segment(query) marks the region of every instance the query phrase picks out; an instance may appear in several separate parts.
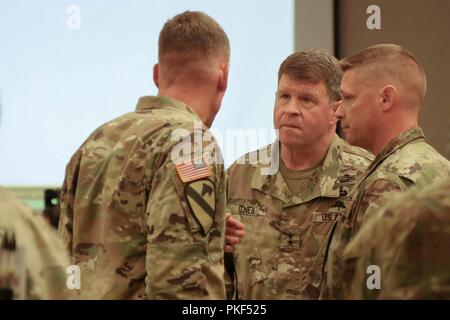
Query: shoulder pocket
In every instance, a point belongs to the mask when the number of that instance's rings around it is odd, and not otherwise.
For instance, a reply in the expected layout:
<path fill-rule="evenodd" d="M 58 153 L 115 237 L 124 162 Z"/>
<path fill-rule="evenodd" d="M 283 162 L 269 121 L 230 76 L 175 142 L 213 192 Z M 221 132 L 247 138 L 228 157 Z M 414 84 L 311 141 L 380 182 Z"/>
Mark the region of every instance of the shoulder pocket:
<path fill-rule="evenodd" d="M 191 232 L 199 232 L 201 229 L 200 225 L 195 219 L 192 215 L 186 198 L 184 193 L 184 189 L 185 185 L 180 179 L 177 174 L 175 164 L 171 163 L 166 164 L 167 171 L 171 178 L 173 184 L 175 188 L 180 201 L 182 207 L 186 216 Z"/>
<path fill-rule="evenodd" d="M 216 184 L 208 178 L 203 178 L 187 182 L 182 182 L 177 172 L 176 166 L 172 163 L 167 163 L 167 170 L 170 175 L 187 218 L 191 232 L 201 232 L 205 237 L 213 227 L 215 221 L 216 203 Z"/>

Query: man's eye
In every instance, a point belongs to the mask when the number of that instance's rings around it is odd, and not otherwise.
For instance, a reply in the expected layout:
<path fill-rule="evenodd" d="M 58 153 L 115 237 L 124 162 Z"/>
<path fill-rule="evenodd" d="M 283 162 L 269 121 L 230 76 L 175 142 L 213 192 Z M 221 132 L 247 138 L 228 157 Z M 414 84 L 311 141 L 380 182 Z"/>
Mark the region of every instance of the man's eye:
<path fill-rule="evenodd" d="M 316 101 L 312 98 L 313 97 L 308 96 L 303 96 L 299 99 L 303 102 L 306 103 L 312 103 Z"/>
<path fill-rule="evenodd" d="M 347 101 L 351 99 L 351 97 L 347 95 L 344 95 L 343 98 L 343 100 L 347 100 Z"/>

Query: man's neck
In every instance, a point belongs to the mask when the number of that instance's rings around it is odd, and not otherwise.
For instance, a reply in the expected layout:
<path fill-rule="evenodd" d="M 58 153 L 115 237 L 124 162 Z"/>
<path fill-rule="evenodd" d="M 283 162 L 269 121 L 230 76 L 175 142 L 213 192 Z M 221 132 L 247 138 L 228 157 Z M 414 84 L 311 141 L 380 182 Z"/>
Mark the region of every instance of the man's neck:
<path fill-rule="evenodd" d="M 419 126 L 417 122 L 408 122 L 410 123 L 405 123 L 401 125 L 394 126 L 394 125 L 389 126 L 383 131 L 381 135 L 374 137 L 372 146 L 367 149 L 375 155 L 380 154 L 386 147 L 389 143 L 403 133 Z"/>
<path fill-rule="evenodd" d="M 323 137 L 320 141 L 316 141 L 312 144 L 308 145 L 297 145 L 299 146 L 287 145 L 281 144 L 281 158 L 283 162 L 286 167 L 292 170 L 304 170 L 316 167 L 318 165 L 322 162 L 326 155 L 328 151 L 332 141 L 334 137 L 334 132 L 330 132 L 330 133 Z"/>
<path fill-rule="evenodd" d="M 211 115 L 211 104 L 208 96 L 200 93 L 197 87 L 196 91 L 187 89 L 181 90 L 166 88 L 168 89 L 160 89 L 158 92 L 158 96 L 167 96 L 178 100 L 183 102 L 190 107 L 192 111 L 194 111 L 203 123 L 208 127 L 210 127 L 214 118 Z"/>

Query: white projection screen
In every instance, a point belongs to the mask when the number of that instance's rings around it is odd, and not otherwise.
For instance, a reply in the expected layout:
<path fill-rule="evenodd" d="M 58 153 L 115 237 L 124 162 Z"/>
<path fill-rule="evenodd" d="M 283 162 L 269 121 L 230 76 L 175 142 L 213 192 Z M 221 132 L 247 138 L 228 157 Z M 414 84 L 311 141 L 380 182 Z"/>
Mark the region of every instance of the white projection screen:
<path fill-rule="evenodd" d="M 51 0 L 29 1 L 20 0 L 0 2 L 0 87 L 1 101 L 0 136 L 0 185 L 20 187 L 60 186 L 64 177 L 65 166 L 73 153 L 93 130 L 108 120 L 133 110 L 140 96 L 156 94 L 156 88 L 152 81 L 152 69 L 157 60 L 157 42 L 159 31 L 166 20 L 185 10 L 201 10 L 214 17 L 228 33 L 231 44 L 231 64 L 228 90 L 212 130 L 219 136 L 227 166 L 243 153 L 271 142 L 267 132 L 272 129 L 272 115 L 279 63 L 294 50 L 294 1 L 252 0 L 239 1 L 187 0 L 99 0 L 55 1 Z M 233 145 L 232 141 L 224 141 L 238 130 L 249 130 L 259 133 L 256 138 L 240 146 Z"/>

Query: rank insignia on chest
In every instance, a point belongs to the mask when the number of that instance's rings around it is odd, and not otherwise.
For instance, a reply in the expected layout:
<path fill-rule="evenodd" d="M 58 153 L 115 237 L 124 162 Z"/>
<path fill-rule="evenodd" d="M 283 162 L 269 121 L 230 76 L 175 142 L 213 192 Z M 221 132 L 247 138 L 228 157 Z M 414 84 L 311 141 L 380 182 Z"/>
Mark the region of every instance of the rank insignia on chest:
<path fill-rule="evenodd" d="M 280 232 L 280 243 L 279 245 L 280 249 L 290 250 L 291 249 L 295 249 L 300 247 L 300 234 L 298 229 L 287 229 Z"/>

